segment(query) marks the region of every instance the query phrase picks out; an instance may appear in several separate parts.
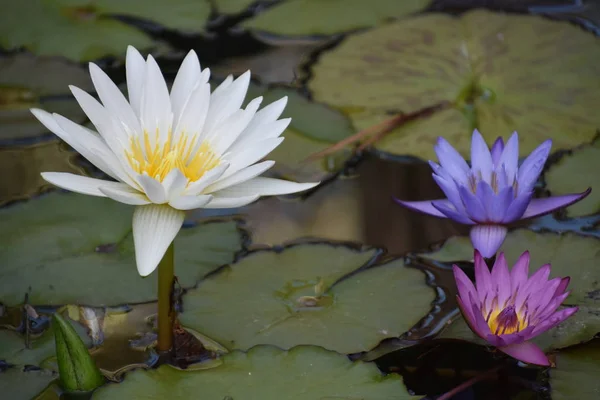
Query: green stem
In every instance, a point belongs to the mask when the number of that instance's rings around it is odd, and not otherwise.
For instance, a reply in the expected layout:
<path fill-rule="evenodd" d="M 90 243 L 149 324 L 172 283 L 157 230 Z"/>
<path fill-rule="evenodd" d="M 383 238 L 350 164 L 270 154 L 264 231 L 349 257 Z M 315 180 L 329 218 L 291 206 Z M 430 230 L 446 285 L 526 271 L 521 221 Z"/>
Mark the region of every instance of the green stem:
<path fill-rule="evenodd" d="M 174 279 L 174 244 L 171 243 L 158 266 L 158 337 L 157 350 L 160 352 L 168 352 L 172 349 L 173 343 L 173 332 L 174 314 L 172 306 L 172 294 Z"/>

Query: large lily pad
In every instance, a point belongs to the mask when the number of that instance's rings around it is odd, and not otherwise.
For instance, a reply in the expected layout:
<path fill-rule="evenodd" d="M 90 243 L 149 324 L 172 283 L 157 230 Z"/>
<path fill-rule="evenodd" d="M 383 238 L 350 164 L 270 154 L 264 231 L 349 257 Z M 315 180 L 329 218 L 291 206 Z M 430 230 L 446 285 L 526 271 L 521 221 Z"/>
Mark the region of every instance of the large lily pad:
<path fill-rule="evenodd" d="M 8 142 L 12 140 L 34 137 L 47 132 L 46 128 L 32 115 L 29 109 L 33 107 L 43 108 L 49 112 L 55 112 L 75 121 L 82 122 L 86 116 L 69 92 L 68 85 L 74 85 L 85 90 L 91 90 L 92 83 L 86 70 L 80 66 L 59 59 L 49 58 L 37 58 L 25 52 L 11 56 L 0 58 L 0 142 Z"/>
<path fill-rule="evenodd" d="M 51 140 L 28 146 L 0 147 L 0 170 L 11 172 L 4 174 L 2 184 L 0 188 L 0 204 L 15 200 L 28 198 L 51 186 L 41 178 L 40 173 L 46 171 L 84 173 L 83 169 L 75 164 L 76 154 L 67 150 L 58 140 Z"/>
<path fill-rule="evenodd" d="M 588 187 L 593 187 L 592 193 L 582 201 L 572 205 L 567 208 L 567 214 L 572 217 L 594 214 L 600 213 L 600 189 L 597 185 L 600 181 L 598 174 L 600 170 L 600 141 L 596 141 L 594 144 L 580 148 L 564 156 L 549 168 L 545 175 L 546 188 L 554 195 L 558 195 L 583 191 Z"/>
<path fill-rule="evenodd" d="M 593 237 L 584 237 L 571 233 L 560 234 L 550 233 L 537 233 L 523 229 L 510 232 L 500 250 L 505 252 L 508 261 L 511 266 L 525 250 L 529 250 L 531 256 L 530 273 L 534 272 L 547 262 L 552 265 L 551 277 L 571 276 L 570 286 L 571 294 L 565 301 L 564 305 L 577 305 L 581 310 L 573 317 L 564 322 L 556 328 L 540 336 L 537 340 L 540 345 L 547 349 L 561 348 L 591 340 L 600 330 L 600 271 L 597 267 L 598 255 L 600 251 L 600 240 Z M 444 262 L 473 259 L 472 246 L 467 237 L 455 237 L 448 240 L 441 250 L 421 256 Z M 460 319 L 455 322 L 441 336 L 445 338 L 469 339 L 474 338 L 464 326 L 464 322 Z M 454 324 L 463 324 L 463 328 Z"/>
<path fill-rule="evenodd" d="M 435 296 L 434 290 L 426 285 L 424 274 L 419 270 L 408 268 L 399 260 L 380 266 L 369 268 L 338 281 L 346 275 L 373 261 L 376 251 L 358 251 L 348 247 L 321 243 L 288 246 L 281 251 L 261 251 L 253 253 L 217 274 L 211 276 L 184 296 L 184 313 L 179 316 L 182 324 L 205 334 L 230 349 L 247 349 L 258 344 L 271 344 L 286 349 L 303 344 L 316 345 L 343 353 L 353 353 L 369 350 L 385 338 L 401 336 L 428 314 Z M 398 304 L 410 303 L 410 307 L 398 312 Z"/>
<path fill-rule="evenodd" d="M 257 0 L 214 0 L 215 7 L 218 12 L 226 14 L 237 14 L 245 11 L 248 7 L 254 3 L 257 3 Z"/>
<path fill-rule="evenodd" d="M 360 130 L 380 122 L 399 112 L 413 113 L 438 104 L 447 104 L 447 108 L 397 128 L 374 147 L 380 151 L 397 155 L 409 155 L 427 159 L 434 159 L 433 145 L 437 136 L 444 135 L 463 155 L 468 155 L 472 130 L 477 126 L 490 143 L 498 136 L 508 137 L 515 129 L 522 133 L 520 147 L 521 155 L 525 155 L 546 139 L 553 138 L 555 149 L 572 147 L 591 141 L 600 125 L 600 114 L 595 111 L 595 106 L 600 100 L 600 80 L 596 67 L 600 52 L 600 42 L 592 35 L 568 23 L 548 20 L 540 17 L 499 13 L 477 10 L 458 16 L 430 14 L 404 20 L 349 37 L 338 47 L 322 55 L 312 69 L 314 78 L 308 83 L 315 99 L 343 110 Z"/>
<path fill-rule="evenodd" d="M 153 45 L 153 40 L 140 30 L 112 17 L 116 15 L 135 18 L 159 24 L 167 28 L 188 31 L 201 31 L 210 14 L 210 5 L 208 1 L 200 0 L 178 0 L 169 2 L 140 0 L 97 0 L 92 3 L 84 0 L 25 0 L 6 3 L 0 16 L 0 45 L 6 48 L 25 47 L 38 55 L 61 55 L 74 60 L 90 60 L 106 56 L 123 56 L 128 44 L 140 49 L 147 49 Z M 27 15 L 27 24 L 18 18 L 14 15 Z"/>
<path fill-rule="evenodd" d="M 401 17 L 423 9 L 429 4 L 430 0 L 372 0 L 368 5 L 362 0 L 288 0 L 269 8 L 243 24 L 245 28 L 281 35 L 305 36 L 310 35 L 329 35 L 377 25 L 395 17 Z"/>
<path fill-rule="evenodd" d="M 12 367 L 0 373 L 0 392 L 4 398 L 14 400 L 30 400 L 41 392 L 54 380 L 58 378 L 57 374 L 51 371 L 43 370 L 24 370 L 23 367 Z"/>
<path fill-rule="evenodd" d="M 3 261 L 3 267 L 0 271 L 0 301 L 8 305 L 19 304 L 28 291 L 31 304 L 67 304 L 110 305 L 145 302 L 155 299 L 157 283 L 155 275 L 145 278 L 139 277 L 135 264 L 131 225 L 133 207 L 121 204 L 108 199 L 72 194 L 53 193 L 46 196 L 0 210 L 0 244 L 0 257 Z M 221 265 L 231 262 L 242 247 L 242 236 L 235 221 L 225 221 L 200 225 L 182 230 L 175 241 L 176 274 L 182 287 L 192 287 L 201 278 Z"/>
<path fill-rule="evenodd" d="M 597 379 L 600 374 L 600 341 L 597 340 L 588 344 L 563 351 L 558 354 L 556 360 L 557 368 L 550 371 L 550 381 L 552 400 L 592 399 L 600 397 L 600 381 Z"/>
<path fill-rule="evenodd" d="M 399 400 L 414 398 L 407 393 L 399 375 L 389 375 L 384 377 L 374 364 L 349 361 L 346 357 L 320 348 L 304 346 L 285 351 L 268 346 L 258 346 L 245 353 L 238 351 L 223 356 L 223 364 L 215 368 L 192 372 L 181 371 L 166 365 L 154 370 L 141 370 L 128 374 L 121 384 L 110 384 L 100 388 L 94 393 L 93 400 L 122 398 L 168 399 L 185 399 L 197 397 L 199 392 L 206 399 L 226 399 L 297 400 L 330 399 Z"/>

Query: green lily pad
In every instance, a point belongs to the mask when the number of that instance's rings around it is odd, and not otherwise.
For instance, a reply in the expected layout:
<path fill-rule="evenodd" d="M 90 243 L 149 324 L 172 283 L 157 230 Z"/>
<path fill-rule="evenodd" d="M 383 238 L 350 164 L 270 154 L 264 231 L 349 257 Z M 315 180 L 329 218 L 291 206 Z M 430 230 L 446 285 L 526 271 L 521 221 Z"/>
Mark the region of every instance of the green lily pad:
<path fill-rule="evenodd" d="M 590 187 L 594 188 L 588 197 L 581 201 L 572 205 L 567 208 L 567 216 L 574 217 L 600 213 L 600 188 L 597 188 L 598 178 L 598 172 L 600 169 L 600 141 L 596 141 L 594 144 L 583 147 L 563 156 L 556 163 L 551 166 L 545 174 L 544 179 L 546 183 L 546 187 L 553 195 L 557 195 L 580 192 Z"/>
<path fill-rule="evenodd" d="M 80 66 L 56 58 L 38 58 L 26 53 L 0 58 L 0 141 L 7 141 L 38 136 L 47 132 L 46 128 L 32 115 L 29 109 L 33 107 L 43 108 L 49 112 L 56 112 L 79 123 L 86 119 L 85 115 L 69 91 L 68 85 L 74 85 L 85 90 L 92 90 L 92 83 L 86 70 Z"/>
<path fill-rule="evenodd" d="M 434 159 L 433 145 L 437 137 L 442 135 L 466 157 L 469 153 L 472 130 L 477 127 L 490 144 L 498 136 L 508 137 L 514 130 L 519 130 L 521 156 L 529 153 L 544 140 L 550 138 L 554 139 L 554 149 L 569 148 L 592 141 L 600 124 L 600 114 L 594 111 L 600 99 L 600 80 L 595 69 L 596 61 L 600 56 L 600 40 L 569 23 L 548 20 L 540 17 L 497 13 L 477 9 L 459 17 L 442 14 L 428 14 L 386 25 L 347 38 L 341 45 L 322 55 L 312 68 L 313 78 L 308 82 L 315 99 L 345 111 L 359 131 L 400 113 L 411 114 L 439 104 L 447 104 L 446 108 L 398 127 L 375 145 L 376 150 L 393 155 L 408 155 L 426 159 Z"/>
<path fill-rule="evenodd" d="M 41 392 L 54 380 L 58 378 L 57 374 L 51 371 L 43 370 L 30 370 L 24 371 L 22 367 L 12 367 L 0 373 L 0 392 L 4 398 L 14 400 L 30 400 Z"/>
<path fill-rule="evenodd" d="M 123 16 L 149 21 L 171 29 L 200 32 L 211 13 L 210 2 L 202 0 L 177 0 L 166 3 L 161 1 L 133 0 L 126 1 L 114 0 L 99 0 L 92 2 L 81 0 L 23 0 L 6 4 L 0 17 L 0 45 L 6 48 L 24 47 L 39 55 L 61 55 L 76 61 L 91 60 L 106 56 L 124 56 L 127 45 L 131 45 L 139 49 L 149 49 L 153 44 L 152 39 L 140 30 L 112 17 Z M 25 25 L 14 15 L 28 15 L 28 21 Z"/>
<path fill-rule="evenodd" d="M 373 0 L 366 6 L 364 0 L 288 0 L 274 6 L 243 23 L 242 26 L 249 29 L 267 32 L 278 35 L 294 36 L 329 35 L 374 26 L 396 17 L 401 17 L 424 9 L 431 2 L 427 0 Z"/>
<path fill-rule="evenodd" d="M 155 299 L 157 287 L 156 274 L 144 279 L 139 276 L 135 265 L 131 223 L 134 208 L 108 199 L 74 194 L 53 193 L 46 196 L 0 210 L 0 218 L 3 222 L 0 228 L 0 257 L 3 261 L 3 267 L 0 271 L 0 301 L 10 306 L 22 302 L 24 294 L 29 293 L 30 304 L 64 304 L 111 305 L 146 302 Z M 233 261 L 235 254 L 242 249 L 242 236 L 235 221 L 223 221 L 200 225 L 181 231 L 175 241 L 176 274 L 182 287 L 191 287 L 201 278 L 221 265 Z"/>
<path fill-rule="evenodd" d="M 326 399 L 402 400 L 415 398 L 409 395 L 398 375 L 383 376 L 374 364 L 349 361 L 346 357 L 321 348 L 304 346 L 285 351 L 268 346 L 258 346 L 245 353 L 238 351 L 225 355 L 222 364 L 215 368 L 193 372 L 181 371 L 166 365 L 154 370 L 138 370 L 127 375 L 122 383 L 105 385 L 97 390 L 93 396 L 93 400 L 124 398 L 165 399 L 180 399 L 195 398 L 200 392 L 205 399 L 237 399 L 286 400 Z"/>
<path fill-rule="evenodd" d="M 30 344 L 27 348 L 24 336 L 10 330 L 0 330 L 0 359 L 10 364 L 19 365 L 27 365 L 40 366 L 43 362 L 51 357 L 55 356 L 55 346 L 54 331 L 52 325 L 38 337 L 30 339 Z M 66 320 L 71 324 L 84 342 L 87 347 L 91 346 L 91 339 L 87 334 L 85 328 L 80 324 L 69 319 Z"/>
<path fill-rule="evenodd" d="M 180 316 L 181 323 L 210 337 L 229 349 L 247 349 L 258 344 L 270 344 L 286 349 L 303 344 L 316 345 L 342 353 L 353 353 L 370 350 L 383 339 L 402 335 L 427 315 L 435 298 L 435 291 L 426 285 L 422 271 L 405 267 L 401 259 L 344 277 L 375 260 L 376 250 L 358 251 L 348 247 L 323 243 L 310 243 L 287 247 L 280 251 L 259 251 L 251 254 L 217 274 L 212 275 L 184 296 L 184 311 Z M 411 306 L 399 314 L 397 304 L 410 301 Z"/>
<path fill-rule="evenodd" d="M 237 14 L 242 12 L 246 10 L 251 5 L 257 2 L 257 0 L 215 0 L 214 3 L 216 8 L 218 12 L 225 14 Z"/>
<path fill-rule="evenodd" d="M 0 187 L 0 204 L 16 200 L 26 199 L 52 187 L 41 177 L 40 173 L 46 171 L 66 172 L 82 174 L 84 170 L 75 164 L 77 154 L 67 150 L 58 140 L 54 139 L 28 146 L 18 146 L 0 147 L 0 170 L 12 172 L 4 176 L 3 183 Z"/>
<path fill-rule="evenodd" d="M 600 358 L 600 341 L 596 340 L 588 344 L 563 351 L 557 354 L 556 364 L 558 368 L 550 370 L 550 377 L 551 395 L 553 400 L 591 399 L 600 397 L 600 381 L 597 379 L 600 374 L 600 363 L 597 362 Z"/>
<path fill-rule="evenodd" d="M 283 134 L 284 142 L 268 155 L 268 159 L 277 161 L 271 172 L 281 177 L 299 181 L 307 181 L 324 180 L 328 175 L 341 171 L 351 154 L 349 150 L 315 161 L 305 162 L 306 158 L 315 153 L 323 150 L 335 143 L 348 137 L 355 133 L 352 125 L 348 118 L 338 111 L 332 109 L 325 105 L 310 101 L 292 88 L 274 86 L 270 88 L 251 84 L 247 99 L 263 96 L 263 104 L 269 104 L 285 96 L 289 97 L 288 102 L 281 118 L 292 118 L 290 125 Z"/>
<path fill-rule="evenodd" d="M 523 229 L 510 231 L 500 251 L 504 251 L 510 267 L 524 251 L 529 250 L 531 258 L 530 265 L 530 275 L 546 263 L 552 264 L 551 277 L 560 277 L 571 276 L 569 287 L 571 294 L 563 304 L 571 306 L 576 305 L 581 308 L 576 315 L 566 320 L 556 328 L 539 336 L 536 340 L 545 349 L 561 348 L 591 340 L 600 330 L 600 271 L 597 267 L 597 258 L 600 251 L 600 240 L 596 238 L 579 236 L 573 233 L 556 234 L 552 233 L 538 233 Z M 443 262 L 463 260 L 471 260 L 473 256 L 472 245 L 467 237 L 455 237 L 450 239 L 438 251 L 420 256 Z M 469 331 L 461 317 L 449 326 L 439 337 L 472 340 L 474 336 Z"/>

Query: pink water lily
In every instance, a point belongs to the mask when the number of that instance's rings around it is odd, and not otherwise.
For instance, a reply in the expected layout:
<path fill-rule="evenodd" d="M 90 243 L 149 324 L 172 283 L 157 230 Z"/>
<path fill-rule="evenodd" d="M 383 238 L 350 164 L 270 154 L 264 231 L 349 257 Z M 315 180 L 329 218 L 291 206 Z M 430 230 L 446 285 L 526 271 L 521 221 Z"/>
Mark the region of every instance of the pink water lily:
<path fill-rule="evenodd" d="M 446 199 L 422 201 L 409 201 L 395 200 L 400 204 L 417 211 L 443 218 L 449 218 L 464 224 L 473 225 L 470 235 L 474 248 L 478 250 L 486 257 L 494 256 L 507 235 L 507 225 L 519 220 L 540 216 L 574 203 L 588 195 L 591 189 L 579 194 L 573 194 L 537 199 L 532 199 L 534 186 L 548 157 L 552 144 L 551 140 L 547 140 L 538 147 L 519 165 L 518 135 L 515 131 L 505 145 L 502 138 L 497 139 L 490 150 L 479 132 L 475 130 L 472 137 L 471 154 L 471 167 L 465 160 L 444 138 L 439 137 L 435 150 L 440 164 L 430 161 L 434 179 L 446 196 Z"/>
<path fill-rule="evenodd" d="M 529 252 L 522 253 L 510 272 L 503 252 L 498 255 L 491 272 L 479 252 L 475 250 L 475 286 L 458 266 L 454 265 L 453 269 L 458 291 L 457 301 L 463 316 L 472 330 L 480 337 L 510 356 L 527 363 L 546 366 L 550 364 L 548 358 L 540 348 L 529 340 L 556 326 L 577 312 L 578 307 L 558 308 L 569 295 L 566 289 L 569 283 L 570 277 L 548 279 L 551 267 L 549 264 L 543 265 L 529 278 Z"/>

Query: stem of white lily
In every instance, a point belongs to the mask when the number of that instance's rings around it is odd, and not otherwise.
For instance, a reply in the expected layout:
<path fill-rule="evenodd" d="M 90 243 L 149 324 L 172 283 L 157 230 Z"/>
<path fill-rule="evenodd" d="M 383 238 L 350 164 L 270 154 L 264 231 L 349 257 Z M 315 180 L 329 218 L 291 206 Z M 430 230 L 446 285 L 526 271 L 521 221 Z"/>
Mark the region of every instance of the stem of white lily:
<path fill-rule="evenodd" d="M 172 294 L 174 279 L 174 244 L 172 241 L 166 252 L 158 266 L 158 335 L 157 350 L 162 353 L 171 351 L 173 344 L 173 331 L 174 315 L 172 303 Z"/>

